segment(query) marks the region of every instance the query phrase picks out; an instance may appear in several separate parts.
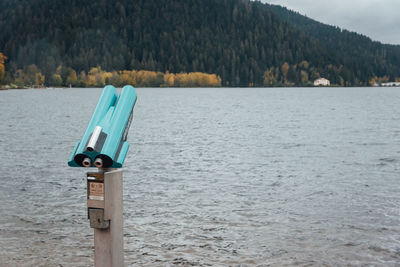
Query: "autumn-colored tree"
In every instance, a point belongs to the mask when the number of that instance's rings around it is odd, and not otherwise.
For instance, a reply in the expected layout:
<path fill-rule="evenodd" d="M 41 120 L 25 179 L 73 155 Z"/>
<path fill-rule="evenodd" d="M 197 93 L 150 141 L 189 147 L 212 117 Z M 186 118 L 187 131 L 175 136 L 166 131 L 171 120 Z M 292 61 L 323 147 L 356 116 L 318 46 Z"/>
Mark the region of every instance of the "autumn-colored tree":
<path fill-rule="evenodd" d="M 196 81 L 196 84 L 198 84 L 198 86 L 205 87 L 217 87 L 221 86 L 221 78 L 218 76 L 214 74 L 196 73 L 196 74 L 198 81 Z"/>
<path fill-rule="evenodd" d="M 38 86 L 43 86 L 43 85 L 45 81 L 45 75 L 44 75 L 40 72 L 36 73 L 35 74 L 35 85 Z"/>
<path fill-rule="evenodd" d="M 110 84 L 116 86 L 116 87 L 120 87 L 124 85 L 122 82 L 121 76 L 117 73 L 119 72 L 114 71 L 111 73 L 111 77 L 106 79 L 106 84 Z"/>
<path fill-rule="evenodd" d="M 182 87 L 188 87 L 189 85 L 187 77 L 184 73 L 179 73 L 175 75 L 175 86 Z"/>
<path fill-rule="evenodd" d="M 50 81 L 50 85 L 58 87 L 62 86 L 62 79 L 60 74 L 54 73 L 51 78 Z"/>
<path fill-rule="evenodd" d="M 173 87 L 175 84 L 175 74 L 171 74 L 167 71 L 164 75 L 163 79 L 164 81 L 163 86 L 169 87 Z"/>
<path fill-rule="evenodd" d="M 15 72 L 14 76 L 14 80 L 15 84 L 20 87 L 31 86 L 39 86 L 43 85 L 45 81 L 45 77 L 40 71 L 37 67 L 36 65 L 32 64 L 23 69 L 19 69 Z"/>
<path fill-rule="evenodd" d="M 1 84 L 4 78 L 5 74 L 5 64 L 4 66 L 5 60 L 8 58 L 6 57 L 0 52 L 0 84 Z"/>
<path fill-rule="evenodd" d="M 105 77 L 103 77 L 103 72 L 100 67 L 93 67 L 95 68 L 91 68 L 87 76 L 86 82 L 86 86 L 91 87 L 100 87 L 105 85 Z"/>
<path fill-rule="evenodd" d="M 369 84 L 370 86 L 374 86 L 377 82 L 377 78 L 378 79 L 375 75 L 373 78 L 372 76 L 369 80 Z"/>
<path fill-rule="evenodd" d="M 122 84 L 129 84 L 133 86 L 136 86 L 136 77 L 137 72 L 134 70 L 131 71 L 125 70 L 121 71 L 120 70 L 120 75 Z"/>
<path fill-rule="evenodd" d="M 299 67 L 304 69 L 308 69 L 310 64 L 306 61 L 305 60 L 303 61 L 299 64 Z"/>
<path fill-rule="evenodd" d="M 110 72 L 102 72 L 101 75 L 98 76 L 97 79 L 99 81 L 99 85 L 102 86 L 104 86 L 109 83 L 106 82 L 109 81 L 112 76 L 112 73 Z"/>
<path fill-rule="evenodd" d="M 264 77 L 264 86 L 268 87 L 270 86 L 274 86 L 276 84 L 276 80 L 273 72 L 273 68 L 270 69 L 266 71 L 265 70 Z"/>
<path fill-rule="evenodd" d="M 45 81 L 45 77 L 41 72 L 38 67 L 34 64 L 32 64 L 23 69 L 26 74 L 25 79 L 25 85 L 35 86 L 39 86 L 43 85 Z"/>
<path fill-rule="evenodd" d="M 78 77 L 78 86 L 82 87 L 86 87 L 87 86 L 86 83 L 87 76 L 85 71 L 81 71 L 81 72 Z"/>
<path fill-rule="evenodd" d="M 142 70 L 137 72 L 137 84 L 138 86 L 153 87 L 158 87 L 162 85 L 163 83 L 163 75 L 161 72 L 157 72 L 149 71 Z"/>
<path fill-rule="evenodd" d="M 308 74 L 306 71 L 302 70 L 301 69 L 300 74 L 301 83 L 304 84 L 308 83 L 309 79 Z"/>
<path fill-rule="evenodd" d="M 77 75 L 75 70 L 71 69 L 70 73 L 69 74 L 66 79 L 66 84 L 71 86 L 75 86 L 78 85 L 78 80 Z"/>
<path fill-rule="evenodd" d="M 377 84 L 386 83 L 390 81 L 390 80 L 389 76 L 388 76 L 384 75 L 386 76 L 380 77 L 374 76 L 370 78 L 369 83 L 370 86 L 372 86 L 376 83 Z M 396 82 L 396 79 L 395 80 Z"/>
<path fill-rule="evenodd" d="M 183 73 L 175 74 L 174 77 L 174 84 L 175 86 L 186 87 L 216 87 L 221 86 L 221 78 L 218 76 L 214 74 L 209 74 L 197 72 L 192 72 L 194 73 Z M 166 74 L 163 79 L 167 76 L 166 80 L 171 79 L 170 74 Z"/>
<path fill-rule="evenodd" d="M 52 86 L 67 86 L 98 87 L 102 87 L 108 84 L 113 85 L 117 87 L 121 87 L 128 84 L 133 86 L 144 87 L 157 87 L 166 86 L 171 87 L 175 86 L 186 87 L 218 87 L 222 85 L 221 77 L 214 74 L 210 74 L 198 72 L 173 74 L 167 71 L 166 73 L 144 70 L 127 70 L 108 72 L 103 70 L 99 67 L 93 67 L 87 74 L 83 70 L 78 76 L 76 71 L 69 67 L 59 66 L 56 71 L 51 77 L 47 83 Z M 15 81 L 19 86 L 34 85 L 43 85 L 45 77 L 35 65 L 30 65 L 22 70 L 18 70 L 15 74 Z"/>
<path fill-rule="evenodd" d="M 18 87 L 23 88 L 26 83 L 26 76 L 25 72 L 21 69 L 19 69 L 15 72 L 14 77 L 14 82 Z"/>
<path fill-rule="evenodd" d="M 284 81 L 288 80 L 287 79 L 287 75 L 289 70 L 289 64 L 286 62 L 282 65 L 281 70 L 283 77 Z"/>

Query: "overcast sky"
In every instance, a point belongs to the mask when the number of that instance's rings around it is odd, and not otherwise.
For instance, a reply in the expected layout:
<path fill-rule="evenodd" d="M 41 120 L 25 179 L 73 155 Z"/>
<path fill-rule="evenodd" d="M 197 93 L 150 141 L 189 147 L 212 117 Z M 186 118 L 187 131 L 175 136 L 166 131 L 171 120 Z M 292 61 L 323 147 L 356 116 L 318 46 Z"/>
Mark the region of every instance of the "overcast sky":
<path fill-rule="evenodd" d="M 375 40 L 385 43 L 400 44 L 400 0 L 260 0 L 263 2 L 284 6 L 316 20 L 328 24 L 338 26 L 345 29 L 363 34 Z"/>

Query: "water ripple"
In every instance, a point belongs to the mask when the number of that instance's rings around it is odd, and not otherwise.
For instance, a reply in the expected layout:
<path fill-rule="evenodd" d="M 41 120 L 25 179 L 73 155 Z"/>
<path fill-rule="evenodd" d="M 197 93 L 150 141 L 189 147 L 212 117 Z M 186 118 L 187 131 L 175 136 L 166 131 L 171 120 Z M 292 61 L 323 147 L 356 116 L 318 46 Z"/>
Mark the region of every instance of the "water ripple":
<path fill-rule="evenodd" d="M 125 261 L 127 266 L 167 266 L 171 265 L 194 266 L 329 266 L 364 265 L 397 266 L 400 261 L 400 230 L 399 129 L 398 122 L 400 115 L 397 102 L 400 92 L 394 88 L 281 88 L 277 89 L 247 88 L 214 89 L 148 88 L 138 90 L 139 100 L 134 114 L 135 118 L 129 137 L 131 145 L 124 171 L 124 221 Z M 2 163 L 0 167 L 0 260 L 1 266 L 93 266 L 93 232 L 87 221 L 85 170 L 67 168 L 66 163 L 77 139 L 81 137 L 101 91 L 97 89 L 55 89 L 51 90 L 13 90 L 0 92 L 0 159 Z"/>

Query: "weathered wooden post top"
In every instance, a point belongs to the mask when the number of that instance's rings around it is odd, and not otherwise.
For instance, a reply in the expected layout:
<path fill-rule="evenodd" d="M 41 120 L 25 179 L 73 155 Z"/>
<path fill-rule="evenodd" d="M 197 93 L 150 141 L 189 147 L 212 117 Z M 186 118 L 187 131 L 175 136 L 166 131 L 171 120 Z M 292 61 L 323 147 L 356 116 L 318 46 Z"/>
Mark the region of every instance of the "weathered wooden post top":
<path fill-rule="evenodd" d="M 96 267 L 103 266 L 124 266 L 123 251 L 123 203 L 122 170 L 116 169 L 122 167 L 129 147 L 127 136 L 133 117 L 133 111 L 137 98 L 135 90 L 132 86 L 126 85 L 118 96 L 115 87 L 111 86 L 105 87 L 82 139 L 77 142 L 69 160 L 68 165 L 72 167 L 98 167 L 98 172 L 87 172 L 87 204 L 90 227 L 94 228 L 94 262 Z"/>

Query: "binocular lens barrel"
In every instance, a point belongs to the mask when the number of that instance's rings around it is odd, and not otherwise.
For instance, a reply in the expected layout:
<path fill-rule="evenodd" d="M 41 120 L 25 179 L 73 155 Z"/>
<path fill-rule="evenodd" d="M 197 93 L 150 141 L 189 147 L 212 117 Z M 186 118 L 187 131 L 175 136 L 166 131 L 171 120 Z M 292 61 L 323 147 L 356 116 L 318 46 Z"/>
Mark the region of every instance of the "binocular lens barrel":
<path fill-rule="evenodd" d="M 114 86 L 108 85 L 104 89 L 102 93 L 84 134 L 81 140 L 77 142 L 67 164 L 72 167 L 86 167 L 109 168 L 121 168 L 125 160 L 129 146 L 127 136 L 133 116 L 133 109 L 136 103 L 137 97 L 135 89 L 130 84 L 123 87 L 119 96 L 117 90 Z"/>
<path fill-rule="evenodd" d="M 85 167 L 90 167 L 91 165 L 91 159 L 87 157 L 85 157 L 82 162 L 82 165 Z"/>
<path fill-rule="evenodd" d="M 99 168 L 103 167 L 103 160 L 100 158 L 96 158 L 94 164 L 97 168 Z"/>

